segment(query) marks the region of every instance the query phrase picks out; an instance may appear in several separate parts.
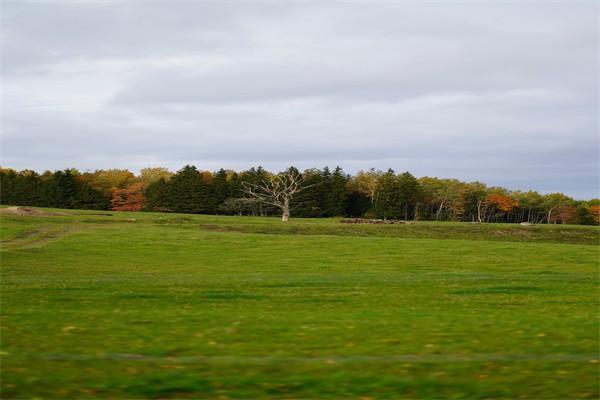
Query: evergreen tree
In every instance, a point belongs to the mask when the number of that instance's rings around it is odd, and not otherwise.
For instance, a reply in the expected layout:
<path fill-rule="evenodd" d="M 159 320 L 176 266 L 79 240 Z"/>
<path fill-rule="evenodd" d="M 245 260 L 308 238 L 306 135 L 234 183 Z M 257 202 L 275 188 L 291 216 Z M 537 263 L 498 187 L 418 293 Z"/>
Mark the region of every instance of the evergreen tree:
<path fill-rule="evenodd" d="M 327 194 L 328 216 L 340 216 L 344 215 L 347 205 L 349 192 L 347 188 L 349 178 L 338 165 L 331 176 L 331 182 Z"/>
<path fill-rule="evenodd" d="M 371 200 L 368 195 L 362 192 L 358 191 L 352 191 L 348 193 L 345 211 L 344 214 L 345 216 L 354 217 L 361 217 L 365 215 L 371 207 Z"/>
<path fill-rule="evenodd" d="M 108 209 L 110 206 L 110 200 L 104 196 L 103 193 L 82 181 L 78 180 L 78 171 L 67 169 L 63 171 L 56 171 L 51 178 L 45 181 L 41 190 L 40 198 L 43 199 L 40 203 L 47 203 L 42 205 L 59 208 L 76 209 Z"/>
<path fill-rule="evenodd" d="M 217 207 L 222 204 L 223 204 L 226 199 L 232 197 L 232 189 L 228 181 L 227 171 L 221 169 L 214 175 L 213 184 L 213 204 Z"/>
<path fill-rule="evenodd" d="M 251 184 L 257 185 L 261 185 L 264 180 L 269 179 L 270 174 L 261 166 L 259 166 L 256 168 L 253 167 L 246 171 L 244 171 L 239 175 L 236 183 L 237 189 L 237 196 L 243 197 L 244 195 L 241 189 L 243 182 L 247 182 Z M 277 211 L 275 207 L 264 204 L 261 202 L 257 202 L 251 212 L 253 216 L 254 215 L 262 216 L 275 214 Z"/>
<path fill-rule="evenodd" d="M 335 205 L 331 203 L 334 199 L 332 195 L 333 184 L 332 175 L 329 167 L 325 166 L 320 173 L 320 181 L 315 188 L 318 192 L 318 196 L 319 210 L 318 217 L 329 217 L 333 215 Z"/>
<path fill-rule="evenodd" d="M 187 165 L 175 174 L 169 181 L 170 203 L 174 212 L 187 213 L 211 213 L 214 208 L 212 197 L 211 188 L 209 184 L 204 181 L 195 166 Z"/>
<path fill-rule="evenodd" d="M 17 172 L 14 170 L 6 168 L 0 168 L 0 204 L 11 205 L 17 205 L 18 197 L 16 188 L 18 184 L 18 180 L 19 178 Z"/>
<path fill-rule="evenodd" d="M 230 193 L 232 198 L 236 198 L 243 197 L 243 193 L 241 189 L 240 179 L 240 175 L 236 172 L 232 171 L 230 171 L 229 176 L 229 183 Z"/>
<path fill-rule="evenodd" d="M 110 200 L 103 195 L 100 191 L 87 184 L 81 183 L 78 189 L 78 195 L 77 204 L 76 208 L 82 209 L 105 210 L 110 209 Z"/>
<path fill-rule="evenodd" d="M 144 191 L 145 202 L 144 205 L 144 209 L 148 211 L 164 211 L 166 212 L 171 211 L 170 192 L 169 183 L 163 178 L 159 178 L 158 180 L 149 184 Z"/>
<path fill-rule="evenodd" d="M 315 169 L 305 170 L 302 175 L 306 186 L 310 186 L 309 188 L 302 191 L 292 199 L 292 204 L 291 206 L 293 215 L 301 217 L 310 217 L 314 218 L 323 216 L 324 197 L 323 193 L 324 187 L 324 180 L 322 171 Z"/>
<path fill-rule="evenodd" d="M 52 196 L 53 200 L 52 207 L 74 209 L 79 205 L 78 197 L 79 187 L 78 183 L 72 170 L 67 169 L 63 171 L 56 171 L 53 176 L 51 190 L 53 191 Z"/>
<path fill-rule="evenodd" d="M 33 171 L 26 170 L 20 172 L 17 177 L 15 192 L 15 199 L 18 205 L 35 205 L 39 203 L 40 183 L 41 185 L 39 175 Z"/>

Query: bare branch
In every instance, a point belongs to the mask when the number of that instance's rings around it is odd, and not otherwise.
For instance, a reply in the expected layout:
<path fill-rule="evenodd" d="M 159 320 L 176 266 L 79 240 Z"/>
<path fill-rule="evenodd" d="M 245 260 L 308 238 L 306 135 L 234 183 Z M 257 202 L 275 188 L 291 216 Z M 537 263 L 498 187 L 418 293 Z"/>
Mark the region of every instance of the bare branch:
<path fill-rule="evenodd" d="M 303 186 L 304 181 L 304 177 L 299 174 L 291 172 L 286 172 L 280 174 L 271 176 L 257 184 L 246 182 L 242 182 L 242 189 L 244 193 L 266 204 L 276 206 L 282 210 L 282 221 L 288 221 L 290 210 L 290 203 L 294 195 L 317 184 Z"/>

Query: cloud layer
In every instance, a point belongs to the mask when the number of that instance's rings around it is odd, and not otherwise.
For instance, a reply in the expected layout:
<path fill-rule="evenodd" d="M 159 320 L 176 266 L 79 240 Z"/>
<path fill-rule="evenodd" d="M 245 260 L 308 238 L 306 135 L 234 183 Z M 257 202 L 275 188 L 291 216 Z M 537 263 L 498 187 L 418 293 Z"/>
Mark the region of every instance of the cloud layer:
<path fill-rule="evenodd" d="M 484 181 L 513 188 L 561 191 L 580 198 L 598 196 L 598 5 L 592 2 L 538 3 L 343 3 L 185 2 L 6 2 L 2 3 L 2 164 L 16 168 L 50 169 L 72 167 L 87 169 L 114 167 L 136 169 L 153 164 L 176 169 L 189 162 L 203 169 L 226 167 L 241 169 L 260 164 L 275 171 L 292 164 L 302 168 L 338 164 L 351 172 L 372 167 L 408 170 L 419 176 L 426 175 Z"/>

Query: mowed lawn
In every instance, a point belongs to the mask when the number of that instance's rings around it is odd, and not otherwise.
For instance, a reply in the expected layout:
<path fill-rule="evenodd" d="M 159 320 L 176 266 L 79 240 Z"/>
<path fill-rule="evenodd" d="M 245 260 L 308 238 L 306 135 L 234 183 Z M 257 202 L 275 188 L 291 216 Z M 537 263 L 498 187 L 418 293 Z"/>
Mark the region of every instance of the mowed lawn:
<path fill-rule="evenodd" d="M 0 215 L 1 261 L 1 356 L 2 398 L 508 398 L 598 398 L 598 297 L 599 227 L 533 227 L 432 223 L 385 226 L 344 225 L 337 220 L 294 220 L 285 226 L 273 218 L 189 216 L 168 214 L 54 211 L 42 216 Z"/>

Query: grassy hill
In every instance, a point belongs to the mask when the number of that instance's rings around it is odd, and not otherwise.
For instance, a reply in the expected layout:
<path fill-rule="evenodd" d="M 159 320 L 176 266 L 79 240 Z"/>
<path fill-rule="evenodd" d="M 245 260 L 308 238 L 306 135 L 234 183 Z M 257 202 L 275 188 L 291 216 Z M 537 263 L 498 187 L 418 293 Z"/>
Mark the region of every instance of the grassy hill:
<path fill-rule="evenodd" d="M 296 219 L 285 225 L 274 218 L 224 217 L 167 214 L 48 210 L 22 215 L 0 209 L 2 337 L 2 397 L 95 398 L 360 398 L 598 398 L 598 354 L 598 227 L 435 223 L 399 225 L 347 225 L 335 220 Z"/>

